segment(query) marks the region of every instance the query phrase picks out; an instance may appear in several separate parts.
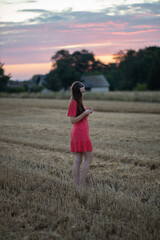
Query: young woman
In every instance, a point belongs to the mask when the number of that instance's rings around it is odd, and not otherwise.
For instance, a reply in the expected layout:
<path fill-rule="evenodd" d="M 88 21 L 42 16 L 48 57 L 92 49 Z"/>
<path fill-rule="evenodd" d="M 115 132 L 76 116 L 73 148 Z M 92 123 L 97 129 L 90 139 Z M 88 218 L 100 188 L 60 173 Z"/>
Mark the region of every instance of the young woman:
<path fill-rule="evenodd" d="M 71 152 L 75 152 L 75 160 L 73 168 L 73 172 L 74 178 L 76 185 L 80 186 L 84 186 L 86 181 L 86 177 L 89 169 L 90 163 L 91 163 L 93 158 L 92 153 L 93 150 L 92 145 L 89 134 L 89 128 L 88 121 L 87 117 L 93 112 L 93 109 L 84 107 L 83 102 L 83 96 L 85 91 L 85 87 L 84 86 L 81 82 L 77 81 L 72 84 L 71 88 L 72 94 L 71 101 L 69 107 L 67 116 L 69 116 L 72 124 L 73 124 L 73 127 L 71 133 Z M 81 166 L 83 155 L 84 157 L 84 161 L 80 177 L 80 164 Z"/>

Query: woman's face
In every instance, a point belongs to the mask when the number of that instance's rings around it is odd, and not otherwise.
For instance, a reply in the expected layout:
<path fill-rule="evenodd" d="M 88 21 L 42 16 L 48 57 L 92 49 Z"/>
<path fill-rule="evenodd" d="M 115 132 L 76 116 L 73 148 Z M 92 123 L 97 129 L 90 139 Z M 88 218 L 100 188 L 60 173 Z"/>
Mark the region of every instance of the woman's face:
<path fill-rule="evenodd" d="M 82 94 L 83 95 L 84 95 L 85 89 L 85 87 L 82 87 L 81 86 L 80 91 Z"/>

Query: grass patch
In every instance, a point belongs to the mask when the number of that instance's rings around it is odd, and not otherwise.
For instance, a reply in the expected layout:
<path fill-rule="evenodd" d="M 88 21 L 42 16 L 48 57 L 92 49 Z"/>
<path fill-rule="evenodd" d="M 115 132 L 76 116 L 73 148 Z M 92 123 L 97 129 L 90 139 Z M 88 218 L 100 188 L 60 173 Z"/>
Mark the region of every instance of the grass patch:
<path fill-rule="evenodd" d="M 87 100 L 101 100 L 120 101 L 139 102 L 160 102 L 160 91 L 141 91 L 143 92 L 135 91 L 130 91 L 132 92 L 126 91 L 116 91 L 116 92 L 96 93 L 90 92 L 86 92 L 84 98 Z M 71 94 L 68 90 L 67 92 L 63 92 L 43 93 L 29 93 L 25 92 L 16 94 L 17 93 L 8 94 L 10 93 L 0 93 L 0 97 L 2 98 L 6 97 L 7 98 L 33 98 L 52 99 L 70 99 Z"/>

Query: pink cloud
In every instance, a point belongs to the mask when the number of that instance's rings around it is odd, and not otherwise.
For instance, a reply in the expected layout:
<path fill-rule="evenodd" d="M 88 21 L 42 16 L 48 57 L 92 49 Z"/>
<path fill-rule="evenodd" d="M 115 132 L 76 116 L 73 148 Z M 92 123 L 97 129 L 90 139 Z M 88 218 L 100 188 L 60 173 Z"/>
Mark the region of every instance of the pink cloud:
<path fill-rule="evenodd" d="M 95 26 L 97 30 L 97 27 L 106 27 L 113 26 L 117 28 L 125 28 L 128 24 L 128 22 L 120 23 L 109 21 L 108 22 L 100 23 L 96 23 L 80 24 L 70 24 L 69 27 L 74 28 L 95 28 Z"/>
<path fill-rule="evenodd" d="M 131 26 L 131 28 L 142 29 L 146 28 L 147 29 L 160 29 L 160 26 L 156 25 L 137 25 L 135 26 Z"/>
<path fill-rule="evenodd" d="M 63 30 L 60 29 L 56 31 L 59 32 L 66 33 L 73 32 L 79 32 L 79 29 L 61 29 Z"/>
<path fill-rule="evenodd" d="M 154 29 L 149 29 L 151 30 L 146 30 L 131 32 L 112 32 L 113 35 L 134 35 L 144 33 L 152 32 L 156 32 L 158 30 Z"/>

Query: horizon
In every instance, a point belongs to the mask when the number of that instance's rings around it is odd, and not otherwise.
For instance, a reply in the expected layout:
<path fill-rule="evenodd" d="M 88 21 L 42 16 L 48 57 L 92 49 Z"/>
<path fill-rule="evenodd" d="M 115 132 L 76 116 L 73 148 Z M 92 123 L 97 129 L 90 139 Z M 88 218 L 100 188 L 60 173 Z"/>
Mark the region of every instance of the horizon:
<path fill-rule="evenodd" d="M 0 43 L 1 57 L 1 61 L 4 65 L 5 73 L 12 75 L 12 79 L 19 80 L 25 80 L 29 79 L 36 74 L 47 74 L 51 69 L 51 58 L 58 50 L 65 49 L 72 53 L 75 51 L 85 49 L 94 53 L 95 58 L 106 64 L 114 62 L 113 55 L 121 50 L 132 49 L 136 51 L 143 48 L 151 46 L 160 46 L 160 5 L 159 1 L 139 0 L 135 1 L 129 0 L 117 0 L 114 4 L 110 1 L 100 0 L 80 0 L 82 2 L 69 0 L 67 2 L 63 0 L 55 1 L 45 0 L 15 0 L 13 3 L 8 0 L 4 0 L 0 4 L 0 20 L 1 38 Z"/>

